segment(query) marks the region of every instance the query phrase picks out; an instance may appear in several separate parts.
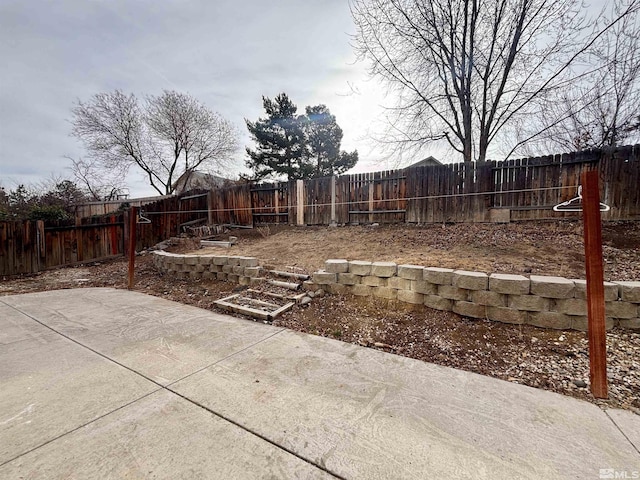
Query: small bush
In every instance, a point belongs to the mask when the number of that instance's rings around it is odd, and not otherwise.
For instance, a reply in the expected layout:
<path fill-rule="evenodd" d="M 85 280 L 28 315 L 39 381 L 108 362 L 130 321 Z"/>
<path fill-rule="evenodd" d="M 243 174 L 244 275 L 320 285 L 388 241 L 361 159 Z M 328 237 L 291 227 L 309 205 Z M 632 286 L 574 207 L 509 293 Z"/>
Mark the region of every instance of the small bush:
<path fill-rule="evenodd" d="M 35 220 L 54 221 L 67 220 L 73 218 L 60 206 L 40 206 L 34 208 L 29 212 L 28 217 L 29 220 Z"/>

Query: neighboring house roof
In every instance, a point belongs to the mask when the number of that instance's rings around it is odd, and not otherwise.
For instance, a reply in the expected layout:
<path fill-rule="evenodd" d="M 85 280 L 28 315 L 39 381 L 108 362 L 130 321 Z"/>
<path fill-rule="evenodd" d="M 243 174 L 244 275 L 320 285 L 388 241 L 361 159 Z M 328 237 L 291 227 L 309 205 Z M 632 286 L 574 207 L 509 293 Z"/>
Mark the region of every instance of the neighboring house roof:
<path fill-rule="evenodd" d="M 419 161 L 404 168 L 420 167 L 425 166 L 431 166 L 444 165 L 438 160 L 433 156 L 429 156 Z"/>
<path fill-rule="evenodd" d="M 173 185 L 176 194 L 180 194 L 186 191 L 197 189 L 207 189 L 220 188 L 229 180 L 222 177 L 199 171 L 195 171 L 183 173 Z"/>

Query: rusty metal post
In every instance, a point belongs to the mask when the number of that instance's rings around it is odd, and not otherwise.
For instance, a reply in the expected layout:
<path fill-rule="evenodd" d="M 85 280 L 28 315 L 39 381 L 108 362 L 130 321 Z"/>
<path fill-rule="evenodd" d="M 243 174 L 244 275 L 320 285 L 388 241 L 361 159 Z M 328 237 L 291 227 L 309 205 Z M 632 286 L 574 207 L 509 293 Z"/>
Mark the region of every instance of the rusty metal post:
<path fill-rule="evenodd" d="M 134 286 L 134 278 L 136 246 L 136 238 L 138 207 L 131 206 L 129 212 L 129 231 L 128 254 L 128 289 L 132 290 Z"/>
<path fill-rule="evenodd" d="M 602 240 L 600 206 L 598 178 L 599 174 L 596 170 L 583 172 L 582 178 L 583 216 L 587 289 L 589 355 L 591 392 L 597 398 L 608 398 L 607 377 L 606 340 L 603 263 L 602 252 Z"/>

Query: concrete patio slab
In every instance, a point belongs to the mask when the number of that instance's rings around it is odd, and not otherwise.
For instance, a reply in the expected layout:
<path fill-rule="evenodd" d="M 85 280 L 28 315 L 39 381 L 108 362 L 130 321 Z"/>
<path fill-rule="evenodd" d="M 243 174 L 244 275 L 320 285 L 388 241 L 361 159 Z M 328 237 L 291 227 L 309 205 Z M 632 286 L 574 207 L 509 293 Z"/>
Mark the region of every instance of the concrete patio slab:
<path fill-rule="evenodd" d="M 12 462 L 0 467 L 0 478 L 9 479 L 27 478 L 60 479 L 102 479 L 147 478 L 172 480 L 213 478 L 228 479 L 288 478 L 297 479 L 327 479 L 333 477 L 298 458 L 166 391 L 160 391 L 71 433 L 56 442 L 52 442 Z"/>
<path fill-rule="evenodd" d="M 599 478 L 601 469 L 640 475 L 639 416 L 632 413 L 600 409 L 593 404 L 543 391 L 319 337 L 288 331 L 132 292 L 109 289 L 80 289 L 0 297 L 0 478 L 321 478 L 329 474 L 339 478 L 459 478 L 480 479 Z"/>
<path fill-rule="evenodd" d="M 392 355 L 329 339 L 287 331 L 173 385 L 173 389 L 346 478 L 528 478 L 598 478 L 600 467 L 631 471 L 640 465 L 640 456 L 599 408 L 587 402 L 482 376 Z"/>
<path fill-rule="evenodd" d="M 18 312 L 3 307 L 0 329 L 8 325 L 19 325 L 24 332 L 22 340 L 0 345 L 0 464 L 26 452 L 158 389 L 156 385 L 118 365 L 103 358 L 39 325 Z M 11 329 L 15 339 L 17 326 Z"/>
<path fill-rule="evenodd" d="M 181 305 L 155 297 L 134 292 L 126 292 L 127 301 L 122 301 L 123 291 L 101 288 L 99 289 L 74 289 L 72 298 L 68 298 L 55 291 L 3 298 L 7 304 L 35 318 L 45 318 L 48 326 L 129 367 L 156 382 L 166 385 L 283 330 L 263 323 L 253 323 L 186 305 Z"/>

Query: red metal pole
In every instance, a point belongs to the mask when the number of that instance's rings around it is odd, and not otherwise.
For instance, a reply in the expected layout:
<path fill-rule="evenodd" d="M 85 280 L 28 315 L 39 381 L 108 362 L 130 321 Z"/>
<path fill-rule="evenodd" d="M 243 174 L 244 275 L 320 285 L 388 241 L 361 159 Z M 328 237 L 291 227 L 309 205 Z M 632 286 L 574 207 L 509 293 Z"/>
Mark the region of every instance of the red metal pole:
<path fill-rule="evenodd" d="M 128 264 L 128 289 L 132 290 L 134 286 L 135 255 L 136 241 L 136 230 L 137 224 L 138 208 L 134 206 L 131 206 L 129 212 L 129 233 L 128 256 L 129 263 Z"/>
<path fill-rule="evenodd" d="M 601 221 L 598 179 L 599 173 L 595 170 L 583 172 L 582 178 L 583 216 L 587 289 L 588 317 L 588 331 L 591 391 L 596 398 L 608 398 L 607 375 L 605 311 Z"/>

